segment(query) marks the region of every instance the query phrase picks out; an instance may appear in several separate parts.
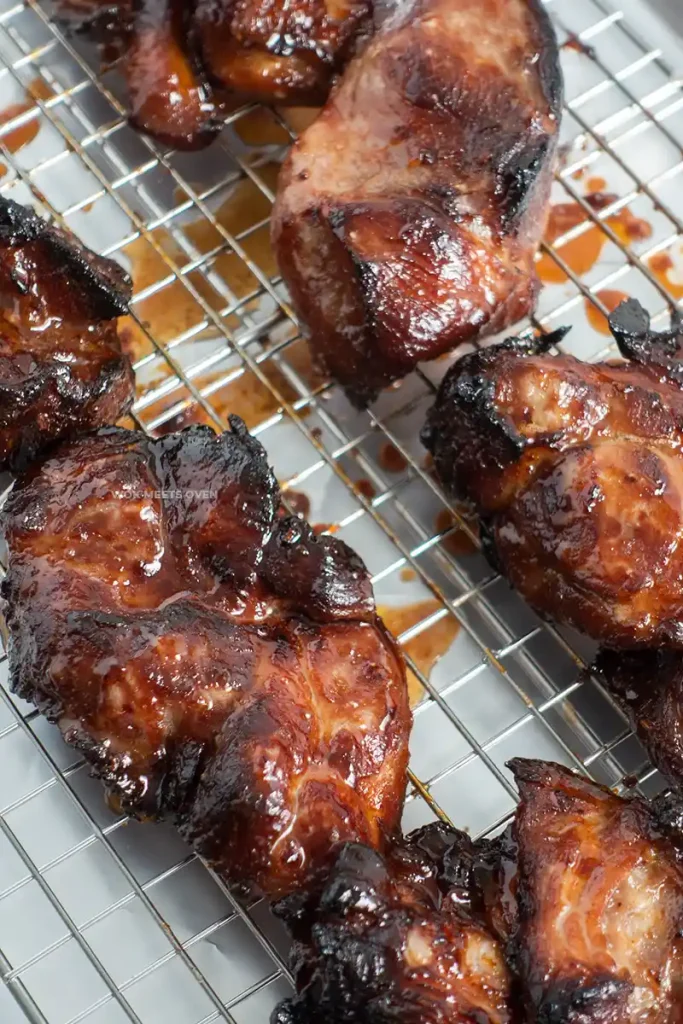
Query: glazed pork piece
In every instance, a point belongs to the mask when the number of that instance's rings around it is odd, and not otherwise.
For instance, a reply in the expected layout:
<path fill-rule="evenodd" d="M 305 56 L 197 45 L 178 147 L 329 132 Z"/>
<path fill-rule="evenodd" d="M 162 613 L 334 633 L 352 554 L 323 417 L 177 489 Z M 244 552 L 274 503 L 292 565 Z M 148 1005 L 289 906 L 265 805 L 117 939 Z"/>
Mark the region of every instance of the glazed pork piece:
<path fill-rule="evenodd" d="M 648 314 L 632 299 L 611 315 L 610 326 L 626 362 L 591 364 L 543 351 L 555 338 L 510 341 L 464 357 L 446 375 L 422 436 L 442 482 L 451 493 L 472 503 L 479 516 L 490 558 L 540 614 L 575 627 L 612 648 L 652 645 L 683 648 L 683 427 L 682 365 L 679 358 L 683 330 L 677 318 L 670 332 L 651 332 Z"/>
<path fill-rule="evenodd" d="M 57 0 L 57 14 L 66 27 L 90 38 L 101 46 L 104 63 L 118 65 L 126 84 L 130 120 L 135 128 L 155 138 L 166 146 L 180 150 L 200 149 L 211 143 L 222 127 L 222 120 L 213 91 L 201 63 L 192 28 L 193 5 L 178 0 Z"/>
<path fill-rule="evenodd" d="M 346 844 L 338 850 L 326 882 L 318 892 L 295 899 L 277 909 L 296 937 L 292 959 L 298 994 L 275 1009 L 270 1024 L 498 1024 L 511 1023 L 510 982 L 501 947 L 470 903 L 472 845 L 465 835 L 443 825 L 427 826 L 390 850 L 385 857 L 359 843 Z"/>
<path fill-rule="evenodd" d="M 507 945 L 510 966 L 520 986 L 523 1020 L 528 1024 L 678 1024 L 683 1018 L 683 875 L 678 850 L 663 833 L 649 805 L 636 798 L 626 800 L 557 764 L 518 759 L 511 763 L 522 797 L 512 830 L 513 841 L 500 870 L 505 882 L 501 898 L 509 906 L 496 919 L 510 921 Z"/>
<path fill-rule="evenodd" d="M 128 359 L 123 355 L 117 332 L 117 317 L 127 312 L 132 283 L 119 265 L 84 248 L 71 236 L 45 222 L 32 211 L 8 199 L 0 198 L 0 469 L 20 469 L 46 444 L 117 420 L 128 410 L 134 395 L 133 375 Z"/>
<path fill-rule="evenodd" d="M 276 4 L 262 0 L 199 0 L 189 3 L 179 0 L 58 0 L 58 14 L 65 24 L 98 42 L 108 65 L 116 61 L 126 82 L 131 124 L 171 148 L 194 151 L 211 143 L 220 130 L 226 112 L 249 99 L 257 102 L 322 105 L 336 76 L 370 27 L 369 0 L 299 0 L 293 4 L 280 0 Z"/>
<path fill-rule="evenodd" d="M 408 374 L 422 360 L 432 359 L 464 342 L 502 329 L 531 311 L 538 290 L 533 258 L 544 228 L 561 107 L 562 87 L 558 53 L 552 28 L 539 0 L 394 0 L 374 6 L 374 38 L 349 66 L 319 117 L 295 143 L 282 169 L 272 223 L 273 243 L 294 307 L 306 329 L 313 354 L 358 406 L 368 403 L 383 388 Z"/>
<path fill-rule="evenodd" d="M 294 936 L 292 962 L 298 994 L 275 1010 L 271 1024 L 630 1024 L 680 1024 L 683 1015 L 683 876 L 679 806 L 656 808 L 637 798 L 625 799 L 555 763 L 517 759 L 510 764 L 520 790 L 520 801 L 511 826 L 499 837 L 474 843 L 464 834 L 442 824 L 430 825 L 391 847 L 383 857 L 358 843 L 341 845 L 325 880 L 306 894 L 286 899 L 277 909 Z"/>
<path fill-rule="evenodd" d="M 305 884 L 309 873 L 323 864 L 336 840 L 360 840 L 376 848 L 398 828 L 404 793 L 411 719 L 402 657 L 377 616 L 368 575 L 361 560 L 340 540 L 316 536 L 304 521 L 281 515 L 278 488 L 264 451 L 236 416 L 221 436 L 201 425 L 155 440 L 135 432 L 112 427 L 63 446 L 19 480 L 2 515 L 10 566 L 2 589 L 7 609 L 10 680 L 15 692 L 38 707 L 84 755 L 120 810 L 145 818 L 168 818 L 227 881 L 279 896 Z"/>
<path fill-rule="evenodd" d="M 198 0 L 196 11 L 196 30 L 207 72 L 217 84 L 242 98 L 259 102 L 321 105 L 326 99 L 334 77 L 344 66 L 371 29 L 370 0 L 298 0 L 294 2 L 263 0 Z"/>
<path fill-rule="evenodd" d="M 683 659 L 678 651 L 660 648 L 655 650 L 631 651 L 601 650 L 595 664 L 595 669 L 600 679 L 625 713 L 652 762 L 672 785 L 679 790 L 683 787 Z"/>

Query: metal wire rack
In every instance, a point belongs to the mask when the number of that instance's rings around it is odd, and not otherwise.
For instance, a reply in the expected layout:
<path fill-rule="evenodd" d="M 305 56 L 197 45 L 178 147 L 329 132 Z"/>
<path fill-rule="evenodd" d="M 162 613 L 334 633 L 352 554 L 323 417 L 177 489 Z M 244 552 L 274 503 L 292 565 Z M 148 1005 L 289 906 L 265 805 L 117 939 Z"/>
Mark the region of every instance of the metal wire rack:
<path fill-rule="evenodd" d="M 647 794 L 661 786 L 622 717 L 586 669 L 593 651 L 584 639 L 542 623 L 486 565 L 469 523 L 443 497 L 416 438 L 445 361 L 428 366 L 361 415 L 311 367 L 266 241 L 276 168 L 302 114 L 244 106 L 230 113 L 222 136 L 208 153 L 192 156 L 168 153 L 127 126 L 115 75 L 98 75 L 92 55 L 51 23 L 48 10 L 32 0 L 0 0 L 0 180 L 0 192 L 37 206 L 99 250 L 129 264 L 137 289 L 126 333 L 139 381 L 133 421 L 156 433 L 198 419 L 221 428 L 230 409 L 241 412 L 268 449 L 292 506 L 306 493 L 313 519 L 336 531 L 367 559 L 380 603 L 398 629 L 420 695 L 416 706 L 406 830 L 440 815 L 479 835 L 496 829 L 509 817 L 516 797 L 504 760 L 520 752 L 560 759 L 613 786 L 632 774 Z M 229 893 L 168 828 L 131 822 L 110 812 L 81 761 L 30 707 L 8 693 L 4 662 L 0 681 L 0 1022 L 44 1024 L 192 1024 L 265 1022 L 273 1005 L 290 990 L 285 938 L 263 901 L 241 902 Z M 607 312 L 617 288 L 642 299 L 659 319 L 683 294 L 675 266 L 683 235 L 683 84 L 624 14 L 604 0 L 547 1 L 561 41 L 568 87 L 561 162 L 553 201 L 572 205 L 572 218 L 544 248 L 548 284 L 531 327 L 575 326 L 564 347 L 584 357 L 604 357 L 610 350 L 599 315 Z M 442 655 L 438 661 L 423 655 L 431 646 Z M 610 193 L 598 208 L 590 195 Z"/>

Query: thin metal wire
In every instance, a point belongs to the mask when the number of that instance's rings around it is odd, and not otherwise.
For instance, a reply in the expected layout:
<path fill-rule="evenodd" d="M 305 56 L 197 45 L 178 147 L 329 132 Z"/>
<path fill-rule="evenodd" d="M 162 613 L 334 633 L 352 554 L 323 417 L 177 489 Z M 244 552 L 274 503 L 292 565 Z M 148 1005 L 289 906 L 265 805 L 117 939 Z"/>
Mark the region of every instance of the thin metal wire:
<path fill-rule="evenodd" d="M 399 638 L 404 647 L 453 616 L 480 659 L 439 688 L 413 657 L 406 658 L 424 693 L 414 715 L 439 714 L 460 737 L 467 751 L 423 778 L 412 772 L 408 803 L 424 802 L 431 815 L 450 820 L 435 792 L 472 764 L 481 764 L 511 800 L 516 796 L 510 778 L 494 757 L 495 750 L 529 726 L 538 726 L 570 764 L 585 771 L 598 766 L 616 782 L 620 775 L 619 746 L 629 734 L 621 711 L 605 696 L 605 702 L 623 725 L 605 739 L 572 704 L 589 682 L 584 658 L 559 631 L 541 623 L 516 634 L 497 607 L 495 573 L 471 578 L 468 567 L 446 549 L 445 540 L 455 531 L 478 543 L 471 526 L 446 499 L 432 475 L 401 438 L 400 420 L 420 410 L 435 385 L 422 370 L 415 376 L 422 389 L 385 417 L 373 410 L 360 420 L 347 421 L 328 400 L 335 392 L 328 381 L 309 382 L 290 358 L 299 340 L 295 318 L 278 277 L 267 274 L 249 254 L 250 239 L 265 223 L 261 217 L 236 232 L 227 229 L 214 207 L 240 181 L 249 181 L 268 202 L 274 195 L 258 169 L 276 156 L 272 148 L 254 160 L 229 134 L 257 110 L 252 104 L 233 112 L 218 146 L 224 148 L 227 168 L 222 178 L 207 185 L 196 185 L 180 172 L 175 156 L 145 138 L 138 143 L 147 156 L 131 167 L 117 147 L 128 131 L 122 105 L 78 51 L 33 0 L 0 13 L 0 35 L 21 54 L 3 70 L 18 85 L 34 70 L 55 92 L 0 128 L 0 153 L 19 181 L 63 226 L 94 202 L 112 200 L 130 224 L 126 236 L 108 247 L 107 255 L 124 255 L 135 239 L 144 238 L 158 259 L 161 273 L 134 296 L 133 322 L 150 347 L 134 364 L 140 379 L 156 367 L 164 367 L 164 379 L 140 389 L 133 419 L 143 429 L 155 432 L 181 416 L 198 412 L 218 428 L 226 423 L 219 396 L 238 381 L 252 380 L 272 395 L 272 406 L 252 429 L 266 442 L 279 423 L 293 423 L 312 456 L 287 482 L 285 493 L 326 473 L 344 484 L 355 505 L 333 525 L 341 531 L 367 524 L 380 530 L 396 554 L 373 573 L 376 588 L 401 570 L 410 569 L 434 605 Z M 0 975 L 28 1019 L 36 1024 L 54 1024 L 26 987 L 25 973 L 74 938 L 106 986 L 106 992 L 67 1023 L 78 1024 L 114 1000 L 130 1021 L 140 1021 L 127 997 L 135 985 L 177 957 L 188 967 L 214 1008 L 195 1024 L 235 1019 L 231 1011 L 288 973 L 272 941 L 259 931 L 252 912 L 222 887 L 229 910 L 181 943 L 168 926 L 151 897 L 157 885 L 172 879 L 181 884 L 180 870 L 197 859 L 191 852 L 141 885 L 111 840 L 127 819 L 99 826 L 72 785 L 84 767 L 79 760 L 60 769 L 32 728 L 35 712 L 23 716 L 14 700 L 2 690 L 2 700 L 14 719 L 0 731 L 0 744 L 18 730 L 29 736 L 52 775 L 7 805 L 0 813 L 0 829 L 22 860 L 26 873 L 0 893 L 1 901 L 36 880 L 68 931 L 18 965 L 0 954 Z M 650 266 L 651 258 L 683 238 L 682 218 L 657 193 L 660 186 L 683 172 L 683 147 L 668 124 L 683 107 L 683 94 L 658 52 L 643 46 L 620 12 L 609 11 L 600 0 L 592 0 L 597 19 L 578 38 L 594 45 L 611 32 L 623 33 L 641 53 L 614 75 L 596 53 L 585 52 L 601 78 L 568 103 L 569 114 L 594 150 L 560 170 L 556 179 L 585 215 L 584 222 L 543 248 L 564 274 L 573 291 L 532 325 L 547 327 L 584 302 L 606 314 L 600 291 L 632 271 L 642 276 L 669 307 L 674 298 Z M 89 930 L 138 899 L 168 938 L 171 948 L 118 986 L 88 944 Z M 258 938 L 273 968 L 225 1003 L 193 959 L 190 951 L 238 918 Z M 39 867 L 22 846 L 7 818 L 56 786 L 65 791 L 89 823 L 91 834 Z M 50 873 L 94 844 L 102 845 L 130 887 L 127 893 L 77 926 L 50 886 Z M 520 700 L 520 715 L 481 740 L 454 709 L 451 698 L 489 672 Z M 596 225 L 627 260 L 589 285 L 562 256 L 566 245 Z M 197 308 L 197 322 L 162 341 L 137 309 L 175 284 L 182 287 Z M 670 224 L 670 233 L 639 252 L 624 244 L 609 221 L 642 195 Z M 596 212 L 572 181 L 605 154 L 633 183 L 610 207 Z M 619 151 L 646 131 L 656 132 L 681 154 L 677 164 L 645 180 L 636 177 Z M 88 192 L 56 211 L 41 192 L 37 180 L 48 171 L 56 175 L 67 156 L 75 154 L 94 182 Z M 26 167 L 3 143 L 14 129 L 40 119 L 62 139 L 64 149 Z M 576 680 L 557 686 L 535 653 L 535 644 L 545 638 L 577 669 Z M 249 270 L 255 285 L 246 295 L 234 295 L 215 269 L 217 259 L 229 253 Z M 413 505 L 411 489 L 417 485 L 452 516 L 452 527 L 429 530 Z M 207 252 L 196 249 L 183 231 L 189 217 L 210 227 L 216 240 Z M 378 444 L 392 444 L 405 464 L 399 476 L 390 479 L 373 453 Z M 624 98 L 624 107 L 591 124 L 590 104 L 615 92 Z M 96 90 L 113 112 L 105 124 L 93 124 L 86 109 L 89 90 Z M 637 75 L 654 66 L 668 78 L 641 98 L 632 86 Z M 186 354 L 208 331 L 224 345 L 188 364 Z M 22 37 L 23 18 L 31 18 L 50 35 L 34 47 Z M 158 176 L 182 198 L 171 205 L 154 197 Z M 65 87 L 56 76 L 62 55 L 79 78 Z M 195 284 L 199 275 L 224 301 L 218 310 Z M 368 498 L 354 486 L 359 473 L 375 491 Z M 159 242 L 159 230 L 169 231 L 175 247 L 172 253 Z M 565 12 L 550 0 L 547 5 L 563 30 Z M 295 137 L 284 115 L 274 113 L 273 122 Z M 508 812 L 483 828 L 482 835 L 505 824 Z M 254 317 L 255 303 L 268 300 L 271 308 Z M 638 777 L 643 783 L 653 778 L 646 761 Z M 273 332 L 288 327 L 287 338 L 273 342 Z M 271 379 L 270 365 L 279 369 L 278 384 Z M 0 183 L 0 193 L 16 187 L 9 181 Z"/>

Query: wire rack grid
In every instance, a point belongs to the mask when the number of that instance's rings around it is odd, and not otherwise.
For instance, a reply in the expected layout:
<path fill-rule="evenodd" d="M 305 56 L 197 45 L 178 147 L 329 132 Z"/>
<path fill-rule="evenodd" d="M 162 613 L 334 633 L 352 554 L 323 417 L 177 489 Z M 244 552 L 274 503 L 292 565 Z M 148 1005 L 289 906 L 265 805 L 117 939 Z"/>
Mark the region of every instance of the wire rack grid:
<path fill-rule="evenodd" d="M 378 601 L 406 651 L 416 703 L 405 829 L 442 816 L 480 836 L 503 825 L 515 805 L 515 792 L 504 761 L 519 752 L 555 758 L 616 786 L 628 775 L 648 794 L 661 787 L 623 718 L 587 670 L 593 651 L 583 638 L 541 622 L 490 568 L 480 554 L 472 524 L 442 495 L 416 438 L 448 359 L 429 365 L 360 414 L 311 365 L 266 240 L 278 164 L 305 114 L 243 106 L 228 115 L 224 132 L 207 154 L 175 154 L 135 134 L 127 124 L 115 73 L 97 73 L 98 62 L 82 41 L 66 38 L 34 0 L 0 0 L 0 193 L 34 205 L 133 272 L 136 293 L 124 335 L 135 362 L 138 390 L 132 420 L 155 434 L 198 420 L 223 428 L 228 411 L 240 412 L 268 450 L 291 507 L 344 538 L 363 555 L 372 573 Z M 285 937 L 262 900 L 237 900 L 168 827 L 142 825 L 110 812 L 82 762 L 31 708 L 10 694 L 3 661 L 0 712 L 0 1021 L 40 1024 L 192 1024 L 265 1022 L 274 1004 L 290 990 Z M 590 359 L 613 354 L 601 319 L 622 292 L 639 297 L 660 321 L 683 292 L 675 267 L 683 238 L 683 84 L 623 13 L 604 0 L 547 1 L 560 37 L 567 84 L 562 153 L 553 200 L 566 214 L 543 248 L 541 262 L 546 284 L 531 329 L 574 326 L 563 348 Z"/>

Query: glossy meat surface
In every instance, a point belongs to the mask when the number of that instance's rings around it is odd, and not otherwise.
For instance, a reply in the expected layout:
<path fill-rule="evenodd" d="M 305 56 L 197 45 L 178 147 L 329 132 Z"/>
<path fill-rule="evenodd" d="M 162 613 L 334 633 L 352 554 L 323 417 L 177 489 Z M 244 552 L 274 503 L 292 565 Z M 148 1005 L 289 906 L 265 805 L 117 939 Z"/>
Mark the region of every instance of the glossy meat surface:
<path fill-rule="evenodd" d="M 626 714 L 652 762 L 672 785 L 679 789 L 683 786 L 683 659 L 678 651 L 660 649 L 628 652 L 604 650 L 599 653 L 595 666 L 598 675 Z"/>
<path fill-rule="evenodd" d="M 369 0 L 277 0 L 159 0 L 57 0 L 60 19 L 100 43 L 106 63 L 117 61 L 127 86 L 131 124 L 169 147 L 195 151 L 209 144 L 220 131 L 225 113 L 244 101 L 318 105 L 324 103 L 335 75 L 340 71 L 370 27 Z"/>
<path fill-rule="evenodd" d="M 632 299 L 611 316 L 611 325 L 627 363 L 588 365 L 569 356 L 545 354 L 535 342 L 513 341 L 462 358 L 445 377 L 423 435 L 443 484 L 454 494 L 471 502 L 480 516 L 492 560 L 538 612 L 562 623 L 567 623 L 610 646 L 683 645 L 683 397 L 678 347 L 683 339 L 678 325 L 663 335 L 650 332 L 648 315 Z"/>
<path fill-rule="evenodd" d="M 280 516 L 278 489 L 263 449 L 235 416 L 230 431 L 218 436 L 199 425 L 154 441 L 137 433 L 111 427 L 63 447 L 21 479 L 2 517 L 11 560 L 3 591 L 8 610 L 10 676 L 14 691 L 37 705 L 83 753 L 107 786 L 115 804 L 135 816 L 169 818 L 228 881 L 255 886 L 273 896 L 301 886 L 338 840 L 360 840 L 378 848 L 398 826 L 404 793 L 410 716 L 403 660 L 376 615 L 369 578 L 361 560 L 339 540 L 316 536 L 303 520 Z"/>
<path fill-rule="evenodd" d="M 561 103 L 561 76 L 556 44 L 550 24 L 538 0 L 397 0 L 375 6 L 375 35 L 350 65 L 320 116 L 293 146 L 282 171 L 273 216 L 273 243 L 293 304 L 306 328 L 313 354 L 359 405 L 372 400 L 381 389 L 410 372 L 417 364 L 519 319 L 531 309 L 538 289 L 532 261 L 544 227 Z"/>
<path fill-rule="evenodd" d="M 512 1020 L 509 1003 L 509 978 L 500 945 L 468 902 L 472 852 L 469 838 L 445 825 L 428 826 L 391 849 L 385 858 L 361 844 L 347 844 L 338 851 L 322 891 L 279 908 L 295 936 L 293 964 L 299 994 L 276 1009 L 270 1024 L 461 1024 L 503 1024 Z"/>
<path fill-rule="evenodd" d="M 32 211 L 9 200 L 0 198 L 0 469 L 21 469 L 44 444 L 115 421 L 129 408 L 134 394 L 132 370 L 118 340 L 116 318 L 126 313 L 132 284 L 118 265 L 81 247 L 76 239 L 48 225 Z"/>
<path fill-rule="evenodd" d="M 516 904 L 516 918 L 509 940 L 510 965 L 520 980 L 526 1024 L 678 1024 L 683 1018 L 683 873 L 673 844 L 662 834 L 648 805 L 637 799 L 623 800 L 606 789 L 553 763 L 518 759 L 511 763 L 522 797 L 512 830 L 516 844 L 516 876 L 508 889 Z"/>
<path fill-rule="evenodd" d="M 334 75 L 340 71 L 370 27 L 370 0 L 279 0 L 278 4 L 269 0 L 198 0 L 196 14 L 197 33 L 206 67 L 210 75 L 219 85 L 244 98 L 271 103 L 322 104 L 327 97 Z"/>

